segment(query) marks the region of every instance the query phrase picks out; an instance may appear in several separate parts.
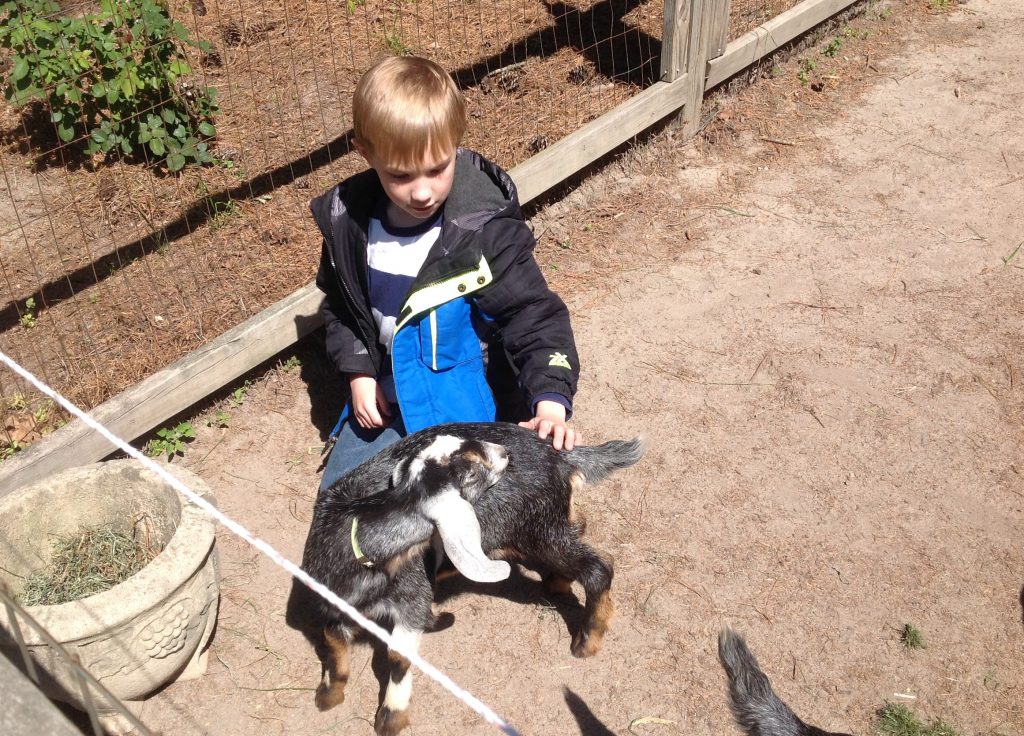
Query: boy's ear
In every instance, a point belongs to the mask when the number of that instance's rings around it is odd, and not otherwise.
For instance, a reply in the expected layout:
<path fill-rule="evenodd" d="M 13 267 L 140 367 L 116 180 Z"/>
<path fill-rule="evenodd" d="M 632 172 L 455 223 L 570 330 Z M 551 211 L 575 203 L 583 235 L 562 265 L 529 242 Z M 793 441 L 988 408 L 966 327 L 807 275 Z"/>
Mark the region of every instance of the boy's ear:
<path fill-rule="evenodd" d="M 353 146 L 358 153 L 369 163 L 369 160 L 366 151 L 365 147 L 359 139 L 353 138 L 352 141 Z"/>

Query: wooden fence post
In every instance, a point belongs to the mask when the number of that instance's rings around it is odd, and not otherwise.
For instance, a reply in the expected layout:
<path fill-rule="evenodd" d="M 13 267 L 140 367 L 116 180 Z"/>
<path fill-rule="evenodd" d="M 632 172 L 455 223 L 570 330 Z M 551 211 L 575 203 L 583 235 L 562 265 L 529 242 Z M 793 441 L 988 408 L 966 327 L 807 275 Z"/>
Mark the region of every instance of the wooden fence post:
<path fill-rule="evenodd" d="M 694 135 L 698 130 L 708 61 L 720 55 L 724 50 L 728 27 L 728 15 L 730 0 L 666 0 L 662 43 L 661 80 L 669 82 L 679 82 L 687 87 L 686 102 L 680 117 L 683 135 L 687 137 Z"/>

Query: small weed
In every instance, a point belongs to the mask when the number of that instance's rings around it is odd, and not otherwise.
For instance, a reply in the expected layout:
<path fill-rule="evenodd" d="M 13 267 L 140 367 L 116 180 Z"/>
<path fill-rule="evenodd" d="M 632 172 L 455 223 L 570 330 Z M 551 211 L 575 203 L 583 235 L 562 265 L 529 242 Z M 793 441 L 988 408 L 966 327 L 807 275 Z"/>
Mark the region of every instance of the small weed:
<path fill-rule="evenodd" d="M 99 293 L 96 291 L 94 291 L 89 294 L 88 299 L 89 304 L 96 304 L 99 300 Z"/>
<path fill-rule="evenodd" d="M 773 78 L 777 78 L 782 77 L 785 73 L 785 71 L 781 65 L 774 65 L 771 72 Z"/>
<path fill-rule="evenodd" d="M 386 32 L 384 37 L 385 43 L 389 51 L 395 55 L 406 55 L 410 53 L 410 48 L 406 45 L 399 32 L 396 30 L 393 32 Z"/>
<path fill-rule="evenodd" d="M 878 736 L 960 736 L 959 732 L 950 725 L 938 718 L 929 725 L 926 725 L 918 719 L 908 707 L 900 703 L 890 703 L 879 710 L 877 714 L 879 719 L 876 729 Z"/>
<path fill-rule="evenodd" d="M 844 40 L 842 36 L 835 36 L 822 50 L 822 54 L 831 58 L 836 57 L 843 46 Z"/>
<path fill-rule="evenodd" d="M 0 462 L 8 459 L 25 448 L 25 445 L 16 440 L 11 440 L 6 442 L 0 442 Z"/>
<path fill-rule="evenodd" d="M 562 249 L 571 250 L 573 245 L 570 239 L 556 241 L 557 245 Z"/>
<path fill-rule="evenodd" d="M 212 427 L 224 429 L 229 427 L 229 422 L 230 416 L 228 412 L 220 410 L 211 418 L 207 420 L 206 424 L 208 427 Z"/>
<path fill-rule="evenodd" d="M 5 401 L 7 408 L 12 411 L 22 411 L 28 407 L 28 401 L 25 395 L 20 393 L 17 393 L 9 398 L 6 398 Z"/>
<path fill-rule="evenodd" d="M 33 418 L 37 425 L 43 425 L 50 419 L 51 411 L 53 407 L 53 402 L 50 400 L 46 400 L 36 407 L 32 412 Z"/>
<path fill-rule="evenodd" d="M 810 81 L 812 73 L 817 68 L 817 63 L 814 59 L 806 58 L 800 59 L 800 70 L 797 75 L 798 79 L 802 85 L 807 85 Z"/>
<path fill-rule="evenodd" d="M 301 359 L 297 356 L 290 356 L 287 360 L 280 363 L 279 367 L 284 373 L 289 373 L 295 369 L 301 367 Z"/>
<path fill-rule="evenodd" d="M 242 386 L 235 389 L 232 393 L 228 401 L 233 408 L 241 407 L 244 403 L 251 382 L 247 379 Z"/>
<path fill-rule="evenodd" d="M 548 621 L 557 620 L 559 616 L 557 607 L 548 601 L 544 600 L 541 604 L 536 604 L 535 608 L 539 619 L 542 621 Z"/>
<path fill-rule="evenodd" d="M 922 632 L 910 623 L 905 623 L 900 632 L 900 640 L 903 644 L 905 648 L 913 650 L 922 649 L 926 648 Z"/>
<path fill-rule="evenodd" d="M 240 210 L 235 200 L 215 201 L 209 198 L 207 201 L 207 210 L 210 215 L 210 227 L 215 230 L 224 227 L 233 217 L 240 215 Z"/>
<path fill-rule="evenodd" d="M 931 9 L 935 11 L 939 11 L 946 10 L 952 7 L 954 3 L 954 0 L 928 0 L 928 4 Z"/>
<path fill-rule="evenodd" d="M 167 453 L 168 461 L 176 455 L 184 455 L 185 441 L 194 438 L 194 430 L 190 422 L 183 422 L 172 428 L 163 428 L 157 431 L 157 438 L 149 441 L 146 446 L 145 453 L 153 458 Z"/>
<path fill-rule="evenodd" d="M 25 301 L 25 311 L 21 316 L 19 321 L 24 328 L 31 328 L 35 326 L 37 318 L 37 314 L 36 312 L 37 306 L 34 298 L 30 297 Z"/>
<path fill-rule="evenodd" d="M 347 0 L 347 8 L 349 13 L 354 13 L 358 7 L 362 6 L 365 0 Z"/>

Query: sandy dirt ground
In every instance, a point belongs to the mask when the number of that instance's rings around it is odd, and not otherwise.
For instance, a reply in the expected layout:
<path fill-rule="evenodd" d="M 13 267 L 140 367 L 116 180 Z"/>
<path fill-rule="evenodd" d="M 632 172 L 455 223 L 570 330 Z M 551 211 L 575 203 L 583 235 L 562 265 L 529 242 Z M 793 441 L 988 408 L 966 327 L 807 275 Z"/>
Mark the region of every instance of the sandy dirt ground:
<path fill-rule="evenodd" d="M 642 196 L 644 206 L 617 213 L 606 246 L 633 264 L 580 289 L 561 289 L 573 312 L 584 370 L 575 416 L 589 443 L 642 433 L 651 441 L 645 460 L 581 497 L 591 543 L 615 559 L 616 622 L 599 657 L 577 661 L 568 650 L 579 607 L 572 601 L 547 599 L 529 573 L 485 589 L 447 580 L 440 591 L 440 608 L 455 613 L 455 626 L 424 638 L 421 653 L 526 734 L 733 734 L 715 642 L 722 625 L 743 631 L 779 690 L 803 718 L 823 727 L 871 734 L 878 707 L 902 701 L 924 720 L 943 718 L 964 734 L 1024 734 L 1024 476 L 1024 247 L 1024 18 L 1018 0 L 973 0 L 953 12 L 912 21 L 899 54 L 867 61 L 875 80 L 832 116 L 796 115 L 773 136 L 736 120 L 731 156 L 665 135 L 538 216 L 538 228 L 572 212 L 604 212 Z M 219 532 L 223 580 L 219 622 L 204 678 L 171 685 L 146 703 L 142 720 L 166 734 L 370 734 L 380 691 L 367 645 L 356 648 L 347 702 L 323 715 L 312 706 L 320 666 L 306 641 L 284 623 L 289 577 L 241 541 Z M 192 417 L 199 435 L 179 462 L 207 480 L 226 512 L 299 561 L 318 480 L 318 450 L 338 408 L 339 389 L 312 339 L 296 351 L 302 368 L 263 370 Z M 416 676 L 410 736 L 497 732 L 420 673 Z M 927 648 L 908 651 L 898 633 L 908 622 L 922 631 Z M 219 410 L 229 415 L 227 429 L 205 425 Z M 743 100 L 721 100 L 723 118 Z"/>

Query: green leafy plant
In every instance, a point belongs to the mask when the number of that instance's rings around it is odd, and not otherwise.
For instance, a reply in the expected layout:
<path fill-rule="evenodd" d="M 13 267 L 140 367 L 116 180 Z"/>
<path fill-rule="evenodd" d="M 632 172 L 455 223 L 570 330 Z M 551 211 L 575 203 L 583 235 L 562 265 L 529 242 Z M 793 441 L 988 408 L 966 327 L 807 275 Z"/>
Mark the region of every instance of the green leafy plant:
<path fill-rule="evenodd" d="M 37 314 L 36 312 L 37 306 L 34 298 L 30 297 L 25 301 L 25 312 L 21 315 L 19 320 L 21 325 L 26 328 L 31 328 L 35 326 L 37 318 Z"/>
<path fill-rule="evenodd" d="M 56 0 L 0 0 L 0 48 L 10 50 L 10 66 L 4 95 L 17 107 L 37 100 L 44 103 L 60 140 L 66 143 L 83 136 L 86 154 L 146 156 L 146 150 L 175 172 L 189 163 L 203 164 L 214 160 L 206 141 L 217 134 L 212 118 L 218 111 L 214 89 L 198 87 L 188 79 L 192 73 L 183 50 L 188 45 L 207 52 L 210 44 L 193 40 L 185 26 L 170 17 L 165 5 L 156 0 L 101 0 L 98 12 L 75 16 L 63 15 Z"/>
<path fill-rule="evenodd" d="M 190 422 L 183 422 L 174 427 L 164 428 L 157 431 L 157 437 L 147 443 L 145 453 L 151 457 L 157 457 L 166 453 L 169 461 L 176 455 L 183 455 L 186 445 L 186 441 L 195 438 L 194 430 Z"/>
<path fill-rule="evenodd" d="M 251 381 L 246 380 L 242 386 L 235 389 L 234 390 L 229 398 L 229 402 L 233 408 L 238 408 L 244 403 Z"/>
<path fill-rule="evenodd" d="M 844 42 L 844 38 L 841 36 L 835 36 L 830 41 L 822 50 L 822 54 L 829 57 L 835 57 L 839 54 Z"/>
<path fill-rule="evenodd" d="M 410 49 L 402 38 L 398 30 L 391 32 L 385 32 L 384 40 L 387 47 L 390 52 L 395 55 L 405 55 L 410 53 Z"/>
<path fill-rule="evenodd" d="M 299 357 L 293 355 L 278 365 L 283 372 L 288 373 L 301 366 L 301 361 Z"/>
<path fill-rule="evenodd" d="M 802 85 L 807 85 L 810 80 L 812 72 L 817 68 L 817 63 L 814 59 L 804 58 L 800 60 L 800 70 L 797 76 Z"/>

